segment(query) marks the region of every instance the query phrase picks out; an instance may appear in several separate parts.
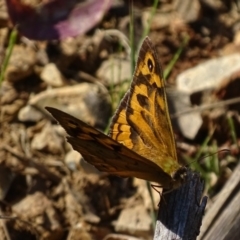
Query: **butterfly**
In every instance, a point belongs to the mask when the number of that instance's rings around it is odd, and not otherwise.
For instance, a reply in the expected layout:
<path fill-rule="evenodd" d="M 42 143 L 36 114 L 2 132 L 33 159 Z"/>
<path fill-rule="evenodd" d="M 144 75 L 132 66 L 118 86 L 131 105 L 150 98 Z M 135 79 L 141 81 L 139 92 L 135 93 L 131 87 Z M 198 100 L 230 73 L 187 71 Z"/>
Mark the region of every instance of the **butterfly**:
<path fill-rule="evenodd" d="M 45 107 L 66 131 L 68 135 L 67 139 L 74 149 L 79 152 L 87 162 L 95 166 L 98 170 L 122 177 L 134 177 L 158 183 L 163 189 L 175 189 L 182 185 L 186 179 L 186 168 L 178 162 L 176 150 L 175 140 L 169 115 L 164 84 L 162 70 L 157 55 L 156 51 L 150 39 L 146 37 L 141 46 L 138 59 L 130 88 L 126 93 L 112 119 L 108 136 L 78 119 L 66 113 L 51 107 Z"/>

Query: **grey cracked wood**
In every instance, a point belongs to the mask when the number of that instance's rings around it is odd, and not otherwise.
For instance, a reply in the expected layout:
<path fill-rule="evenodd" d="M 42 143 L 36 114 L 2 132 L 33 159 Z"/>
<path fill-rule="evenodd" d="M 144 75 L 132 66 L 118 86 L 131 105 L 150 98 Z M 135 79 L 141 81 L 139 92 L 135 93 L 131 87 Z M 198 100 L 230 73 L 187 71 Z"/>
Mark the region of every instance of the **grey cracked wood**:
<path fill-rule="evenodd" d="M 202 198 L 204 183 L 200 179 L 199 174 L 195 173 L 188 169 L 187 180 L 185 184 L 179 188 L 168 193 L 163 193 L 160 204 L 159 208 L 158 217 L 155 230 L 154 240 L 195 240 L 199 234 L 205 207 L 207 203 L 207 198 L 206 196 Z"/>
<path fill-rule="evenodd" d="M 203 224 L 201 233 L 199 239 L 204 240 L 218 239 L 219 240 L 229 240 L 227 239 L 236 240 L 240 240 L 240 228 L 239 230 L 240 222 L 240 163 L 239 163 L 223 188 L 217 196 L 212 201 L 212 205 L 208 209 L 204 219 L 206 219 Z"/>

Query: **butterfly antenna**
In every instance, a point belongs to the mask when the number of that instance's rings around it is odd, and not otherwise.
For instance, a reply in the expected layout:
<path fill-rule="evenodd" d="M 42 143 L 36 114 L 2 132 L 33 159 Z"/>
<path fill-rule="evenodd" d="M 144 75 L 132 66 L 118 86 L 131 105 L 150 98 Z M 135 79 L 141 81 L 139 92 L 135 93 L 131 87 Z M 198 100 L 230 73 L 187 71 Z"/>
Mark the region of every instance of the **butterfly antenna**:
<path fill-rule="evenodd" d="M 198 160 L 194 160 L 187 164 L 186 163 L 186 167 L 188 167 L 193 163 L 197 161 L 197 162 L 206 158 L 214 155 L 218 153 L 225 152 L 230 152 L 230 150 L 228 149 L 224 149 L 220 150 L 210 154 L 203 157 Z"/>

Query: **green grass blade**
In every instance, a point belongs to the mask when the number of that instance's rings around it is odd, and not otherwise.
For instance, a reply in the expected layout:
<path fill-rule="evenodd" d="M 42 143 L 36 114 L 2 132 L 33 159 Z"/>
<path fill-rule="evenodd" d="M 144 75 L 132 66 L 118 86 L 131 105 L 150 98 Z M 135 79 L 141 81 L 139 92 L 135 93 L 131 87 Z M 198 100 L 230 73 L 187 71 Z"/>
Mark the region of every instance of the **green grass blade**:
<path fill-rule="evenodd" d="M 236 132 L 232 117 L 228 116 L 227 119 L 229 125 L 230 131 L 231 136 L 234 143 L 239 148 L 237 139 Z"/>
<path fill-rule="evenodd" d="M 148 35 L 150 31 L 150 27 L 154 16 L 156 12 L 159 1 L 160 0 L 154 0 L 151 10 L 150 17 L 148 21 L 148 25 L 147 23 L 146 27 L 143 32 L 142 39 L 141 39 L 142 41 L 145 37 L 146 36 Z"/>
<path fill-rule="evenodd" d="M 3 62 L 1 69 L 0 78 L 0 86 L 1 86 L 4 76 L 5 72 L 9 62 L 10 56 L 11 58 L 12 51 L 16 41 L 18 33 L 16 29 L 14 28 L 11 33 L 10 36 L 10 37 L 7 50 L 6 51 L 6 55 Z"/>
<path fill-rule="evenodd" d="M 150 182 L 146 181 L 146 184 L 148 191 L 151 201 L 151 211 L 152 225 L 154 230 L 156 222 L 157 221 L 157 217 L 154 209 L 155 209 L 154 205 L 154 201 L 152 189 Z"/>
<path fill-rule="evenodd" d="M 132 74 L 133 74 L 135 67 L 135 58 L 136 50 L 134 42 L 134 29 L 133 31 L 134 25 L 133 9 L 133 5 L 132 5 L 130 7 L 130 30 L 129 28 L 130 33 L 130 37 L 131 55 L 131 70 Z M 148 35 L 153 17 L 155 14 L 157 8 L 158 0 L 154 0 L 154 1 L 151 12 L 150 18 L 148 22 L 147 26 L 144 30 L 140 43 L 142 42 L 146 35 Z M 153 228 L 154 229 L 157 217 L 156 216 L 154 209 L 154 203 L 152 189 L 149 182 L 147 180 L 146 183 L 148 191 L 151 201 L 152 206 L 151 211 L 152 220 Z M 132 4 L 132 1 L 131 3 Z"/>
<path fill-rule="evenodd" d="M 130 40 L 131 54 L 130 58 L 131 64 L 131 73 L 133 74 L 135 66 L 135 50 L 136 52 L 134 41 L 134 21 L 133 6 L 133 2 L 131 1 L 130 9 L 129 13 L 130 11 L 130 23 L 129 28 Z"/>
<path fill-rule="evenodd" d="M 188 43 L 189 41 L 189 36 L 187 35 L 186 34 L 181 45 L 178 49 L 176 53 L 174 55 L 172 59 L 166 67 L 163 74 L 165 80 L 166 79 L 167 79 L 173 67 L 179 58 L 183 50 Z"/>

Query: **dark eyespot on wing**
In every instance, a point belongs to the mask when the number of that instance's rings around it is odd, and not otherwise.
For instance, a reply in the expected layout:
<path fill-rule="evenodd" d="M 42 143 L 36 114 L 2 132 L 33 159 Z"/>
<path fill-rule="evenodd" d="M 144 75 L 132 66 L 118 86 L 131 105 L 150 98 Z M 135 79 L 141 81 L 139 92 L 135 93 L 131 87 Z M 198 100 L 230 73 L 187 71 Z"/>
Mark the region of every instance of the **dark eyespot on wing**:
<path fill-rule="evenodd" d="M 152 60 L 150 59 L 148 59 L 147 64 L 150 72 L 153 72 L 153 66 L 154 68 Z"/>
<path fill-rule="evenodd" d="M 149 38 L 147 37 L 146 37 L 143 43 L 139 53 L 139 57 L 137 65 L 144 60 L 147 52 L 151 52 L 152 56 L 154 56 L 155 61 L 155 65 L 153 64 L 151 60 L 147 62 L 149 70 L 152 74 L 154 72 L 156 75 L 160 76 L 161 80 L 163 77 L 163 72 L 160 64 L 159 64 L 160 62 L 156 53 L 153 49 L 155 48 L 153 44 Z"/>

